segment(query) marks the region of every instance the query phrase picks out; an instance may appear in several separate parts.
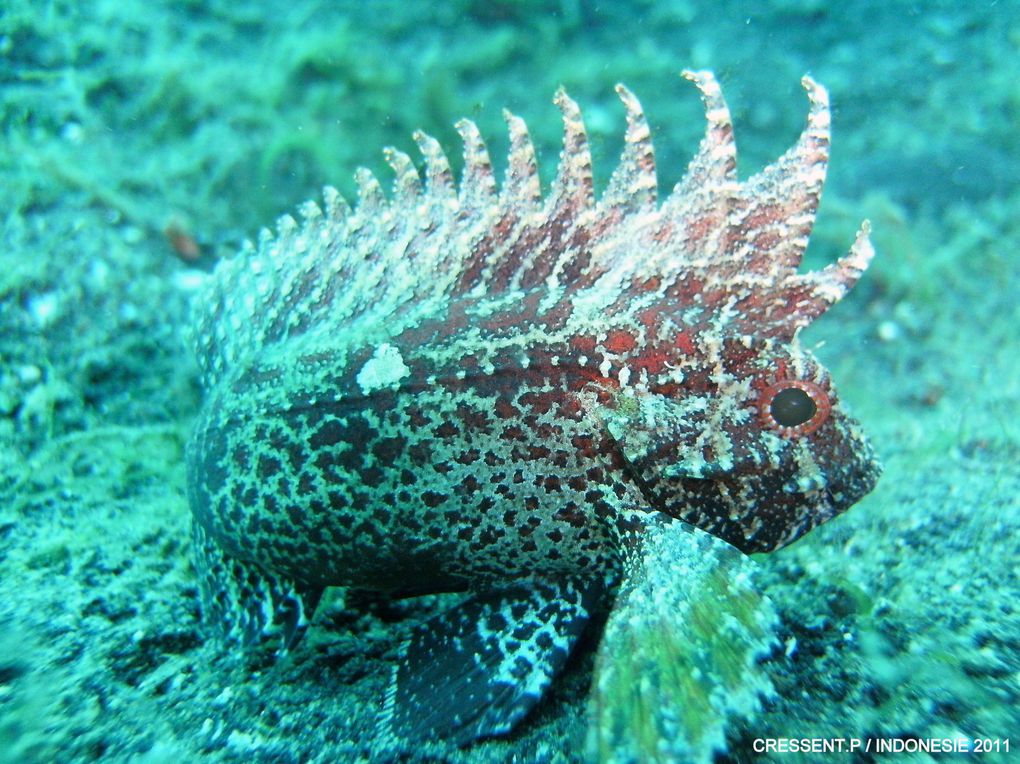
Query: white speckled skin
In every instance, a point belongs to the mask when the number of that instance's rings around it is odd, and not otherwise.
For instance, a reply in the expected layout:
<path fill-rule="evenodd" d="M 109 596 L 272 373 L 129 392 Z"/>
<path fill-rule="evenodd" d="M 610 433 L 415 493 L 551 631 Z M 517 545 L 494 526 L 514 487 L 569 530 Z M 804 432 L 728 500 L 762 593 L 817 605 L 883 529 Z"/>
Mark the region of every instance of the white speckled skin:
<path fill-rule="evenodd" d="M 848 255 L 818 272 L 797 274 L 818 203 L 828 155 L 829 117 L 826 91 L 805 77 L 811 108 L 805 133 L 786 155 L 747 182 L 737 181 L 730 115 L 712 75 L 688 72 L 705 99 L 709 130 L 682 182 L 659 204 L 650 134 L 638 101 L 620 85 L 628 122 L 624 154 L 604 193 L 596 200 L 584 127 L 577 106 L 561 91 L 556 97 L 566 128 L 557 179 L 543 198 L 526 125 L 508 113 L 511 149 L 506 179 L 498 189 L 483 143 L 471 121 L 457 125 L 465 143 L 465 172 L 458 186 L 436 141 L 416 134 L 426 164 L 424 185 L 407 155 L 386 152 L 397 178 L 391 199 L 367 171 L 359 172 L 359 203 L 353 210 L 331 189 L 323 212 L 311 202 L 303 207 L 304 224 L 283 217 L 277 238 L 264 233 L 257 248 L 221 264 L 199 301 L 194 339 L 208 396 L 188 451 L 189 486 L 206 610 L 227 634 L 251 635 L 281 622 L 292 644 L 325 585 L 353 585 L 404 594 L 456 590 L 476 592 L 479 617 L 494 618 L 512 589 L 524 603 L 542 595 L 563 623 L 582 624 L 589 609 L 604 605 L 650 523 L 688 522 L 748 552 L 776 549 L 845 509 L 870 490 L 879 475 L 870 448 L 842 407 L 825 370 L 797 341 L 797 332 L 845 294 L 873 256 L 865 225 Z M 539 695 L 558 666 L 530 659 L 518 693 L 501 708 L 490 690 L 478 697 L 498 711 L 460 724 L 455 739 L 507 731 Z M 488 665 L 495 674 L 507 648 L 501 641 Z M 577 633 L 565 625 L 563 657 Z"/>

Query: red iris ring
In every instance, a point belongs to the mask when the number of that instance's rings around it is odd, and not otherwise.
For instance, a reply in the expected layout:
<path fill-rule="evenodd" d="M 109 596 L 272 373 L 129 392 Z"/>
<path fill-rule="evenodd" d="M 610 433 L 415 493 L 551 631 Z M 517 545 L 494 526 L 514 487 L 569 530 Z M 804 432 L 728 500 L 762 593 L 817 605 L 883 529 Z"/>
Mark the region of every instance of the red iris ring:
<path fill-rule="evenodd" d="M 811 381 L 785 379 L 774 383 L 764 390 L 760 397 L 758 405 L 760 418 L 765 425 L 784 437 L 792 439 L 813 433 L 824 423 L 831 413 L 831 403 L 828 395 L 822 387 Z M 803 391 L 813 404 L 815 410 L 807 419 L 795 425 L 787 424 L 777 421 L 773 408 L 773 404 L 781 393 L 793 389 Z"/>

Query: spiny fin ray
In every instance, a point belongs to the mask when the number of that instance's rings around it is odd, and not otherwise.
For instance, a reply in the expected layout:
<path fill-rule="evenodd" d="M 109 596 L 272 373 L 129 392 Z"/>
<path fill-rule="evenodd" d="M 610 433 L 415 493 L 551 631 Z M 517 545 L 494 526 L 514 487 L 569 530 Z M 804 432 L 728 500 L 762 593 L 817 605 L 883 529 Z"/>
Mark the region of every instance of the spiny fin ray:
<path fill-rule="evenodd" d="M 657 194 L 657 183 L 655 161 L 650 129 L 639 101 L 624 85 L 616 84 L 616 90 L 626 109 L 627 125 L 624 148 L 619 162 L 599 203 L 600 207 L 607 212 L 617 209 L 627 213 L 655 206 Z"/>
<path fill-rule="evenodd" d="M 456 123 L 456 128 L 464 143 L 464 169 L 459 191 L 460 206 L 465 212 L 480 215 L 490 208 L 496 193 L 496 184 L 488 151 L 475 123 L 471 120 L 463 119 Z"/>
<path fill-rule="evenodd" d="M 385 194 L 380 183 L 373 173 L 365 168 L 358 168 L 355 177 L 358 188 L 358 212 L 366 216 L 382 210 L 386 204 Z"/>
<path fill-rule="evenodd" d="M 791 326 L 798 329 L 808 325 L 841 299 L 857 282 L 869 265 L 875 253 L 870 237 L 870 222 L 865 220 L 857 234 L 855 241 L 848 253 L 834 262 L 817 271 L 806 274 L 792 276 L 788 281 L 788 294 L 803 292 L 807 295 L 797 303 L 798 309 L 789 322 Z"/>
<path fill-rule="evenodd" d="M 524 120 L 505 109 L 503 115 L 508 127 L 510 143 L 509 158 L 503 190 L 504 206 L 520 205 L 529 207 L 541 200 L 541 192 L 538 167 L 534 147 Z"/>
<path fill-rule="evenodd" d="M 732 118 L 727 104 L 717 81 L 711 72 L 684 70 L 682 76 L 695 84 L 699 89 L 705 110 L 706 130 L 696 155 L 689 164 L 684 177 L 674 190 L 673 195 L 680 201 L 704 188 L 719 190 L 727 188 L 737 180 L 736 169 L 736 147 L 733 136 Z"/>
<path fill-rule="evenodd" d="M 384 157 L 395 173 L 394 186 L 394 206 L 403 206 L 410 205 L 420 195 L 422 190 L 420 177 L 411 159 L 407 154 L 388 146 L 384 151 Z"/>
<path fill-rule="evenodd" d="M 576 210 L 591 209 L 594 199 L 594 193 L 591 156 L 586 132 L 579 107 L 562 88 L 557 91 L 554 101 L 561 111 L 563 122 L 563 144 L 556 179 L 553 185 L 550 202 L 550 217 L 556 218 L 562 209 Z"/>
<path fill-rule="evenodd" d="M 428 192 L 437 199 L 450 200 L 456 199 L 455 182 L 448 158 L 435 138 L 417 129 L 414 133 L 413 137 L 426 163 L 426 181 Z"/>
<path fill-rule="evenodd" d="M 757 272 L 792 273 L 801 262 L 816 215 L 826 175 L 830 140 L 830 119 L 828 93 L 809 77 L 804 77 L 802 83 L 808 93 L 810 108 L 806 126 L 796 144 L 779 159 L 745 182 L 736 197 L 730 224 L 742 238 L 747 250 L 744 259 L 746 269 Z M 755 247 L 751 245 L 764 239 L 775 243 L 769 247 Z"/>

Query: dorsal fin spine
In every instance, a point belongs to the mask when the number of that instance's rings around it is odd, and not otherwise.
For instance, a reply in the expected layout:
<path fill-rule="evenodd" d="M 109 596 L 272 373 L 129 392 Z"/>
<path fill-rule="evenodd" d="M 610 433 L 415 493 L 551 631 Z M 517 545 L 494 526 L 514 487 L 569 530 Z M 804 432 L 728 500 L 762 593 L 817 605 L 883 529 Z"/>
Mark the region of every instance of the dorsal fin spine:
<path fill-rule="evenodd" d="M 564 89 L 560 88 L 557 92 L 554 101 L 561 111 L 563 122 L 563 143 L 557 175 L 550 198 L 550 206 L 554 211 L 562 206 L 569 206 L 575 209 L 590 208 L 594 202 L 594 194 L 592 170 L 592 161 L 586 132 L 580 110 L 576 102 L 568 96 Z"/>
<path fill-rule="evenodd" d="M 829 98 L 826 90 L 807 76 L 801 81 L 808 95 L 810 106 L 807 122 L 797 142 L 777 160 L 742 184 L 736 206 L 739 213 L 732 216 L 732 225 L 739 227 L 749 242 L 763 235 L 770 235 L 778 241 L 765 252 L 747 251 L 747 266 L 750 270 L 770 272 L 778 279 L 792 276 L 802 260 L 814 222 L 826 176 L 829 154 L 830 128 Z M 782 210 L 781 217 L 774 214 L 773 207 Z"/>
<path fill-rule="evenodd" d="M 360 167 L 356 170 L 355 177 L 358 188 L 358 212 L 368 215 L 384 207 L 386 202 L 384 193 L 380 183 L 373 173 L 366 168 Z"/>
<path fill-rule="evenodd" d="M 334 186 L 326 186 L 323 190 L 323 198 L 326 206 L 325 213 L 330 224 L 338 224 L 349 216 L 351 212 L 350 206 L 346 200 Z"/>
<path fill-rule="evenodd" d="M 464 169 L 459 191 L 459 198 L 462 209 L 478 213 L 488 208 L 496 194 L 496 186 L 488 151 L 475 123 L 470 120 L 462 119 L 456 123 L 456 128 L 464 143 Z"/>
<path fill-rule="evenodd" d="M 690 164 L 688 173 L 697 168 L 702 169 L 706 177 L 715 183 L 736 182 L 736 147 L 733 137 L 733 126 L 730 111 L 717 81 L 711 72 L 684 70 L 681 75 L 698 86 L 704 106 L 706 122 L 706 131 L 698 152 Z"/>
<path fill-rule="evenodd" d="M 455 182 L 448 158 L 435 138 L 419 130 L 415 130 L 413 137 L 426 163 L 426 181 L 428 193 L 438 199 L 448 200 L 456 198 Z"/>
<path fill-rule="evenodd" d="M 419 196 L 422 190 L 420 177 L 413 162 L 407 154 L 392 147 L 386 147 L 384 151 L 384 157 L 395 173 L 393 192 L 394 196 L 394 205 L 398 207 L 411 204 L 415 198 Z"/>
<path fill-rule="evenodd" d="M 510 147 L 505 181 L 503 187 L 503 194 L 506 204 L 531 206 L 542 198 L 535 149 L 525 122 L 519 117 L 504 109 L 503 115 L 508 127 Z"/>
<path fill-rule="evenodd" d="M 616 84 L 616 91 L 625 107 L 627 125 L 624 147 L 618 164 L 600 201 L 600 206 L 607 210 L 619 208 L 633 210 L 655 206 L 657 194 L 657 183 L 655 162 L 650 130 L 640 103 L 636 97 L 622 84 Z"/>

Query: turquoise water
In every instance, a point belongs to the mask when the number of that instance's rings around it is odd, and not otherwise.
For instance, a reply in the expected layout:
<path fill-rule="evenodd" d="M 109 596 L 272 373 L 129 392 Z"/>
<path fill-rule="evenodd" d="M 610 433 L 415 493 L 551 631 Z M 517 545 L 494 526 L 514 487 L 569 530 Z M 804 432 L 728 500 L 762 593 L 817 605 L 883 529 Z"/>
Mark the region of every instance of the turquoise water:
<path fill-rule="evenodd" d="M 458 165 L 457 118 L 475 119 L 501 172 L 506 152 L 503 106 L 528 120 L 544 180 L 553 180 L 561 123 L 550 98 L 561 84 L 581 105 L 592 141 L 598 188 L 607 181 L 621 146 L 625 119 L 612 85 L 623 81 L 642 101 L 654 135 L 660 187 L 672 187 L 696 149 L 704 124 L 697 92 L 677 75 L 682 68 L 713 69 L 733 110 L 742 178 L 760 169 L 794 143 L 807 111 L 800 78 L 806 72 L 828 88 L 833 104 L 833 159 L 806 265 L 815 269 L 843 254 L 863 217 L 872 220 L 877 258 L 852 295 L 806 332 L 886 465 L 879 488 L 847 513 L 785 550 L 760 558 L 763 585 L 779 611 L 781 650 L 768 663 L 777 694 L 751 719 L 733 719 L 722 761 L 788 760 L 797 756 L 759 751 L 755 741 L 795 738 L 894 741 L 980 738 L 1016 749 L 1020 702 L 1018 345 L 1020 12 L 1014 3 L 633 2 L 269 3 L 0 3 L 0 490 L 0 761 L 465 761 L 581 761 L 593 644 L 587 644 L 516 735 L 461 750 L 435 745 L 394 752 L 377 745 L 376 714 L 400 638 L 437 609 L 435 598 L 394 603 L 329 595 L 301 649 L 280 664 L 232 665 L 201 638 L 181 452 L 202 397 L 184 336 L 190 296 L 216 260 L 330 183 L 352 199 L 357 165 L 389 177 L 380 149 L 390 144 L 413 154 L 416 127 L 437 137 Z"/>

